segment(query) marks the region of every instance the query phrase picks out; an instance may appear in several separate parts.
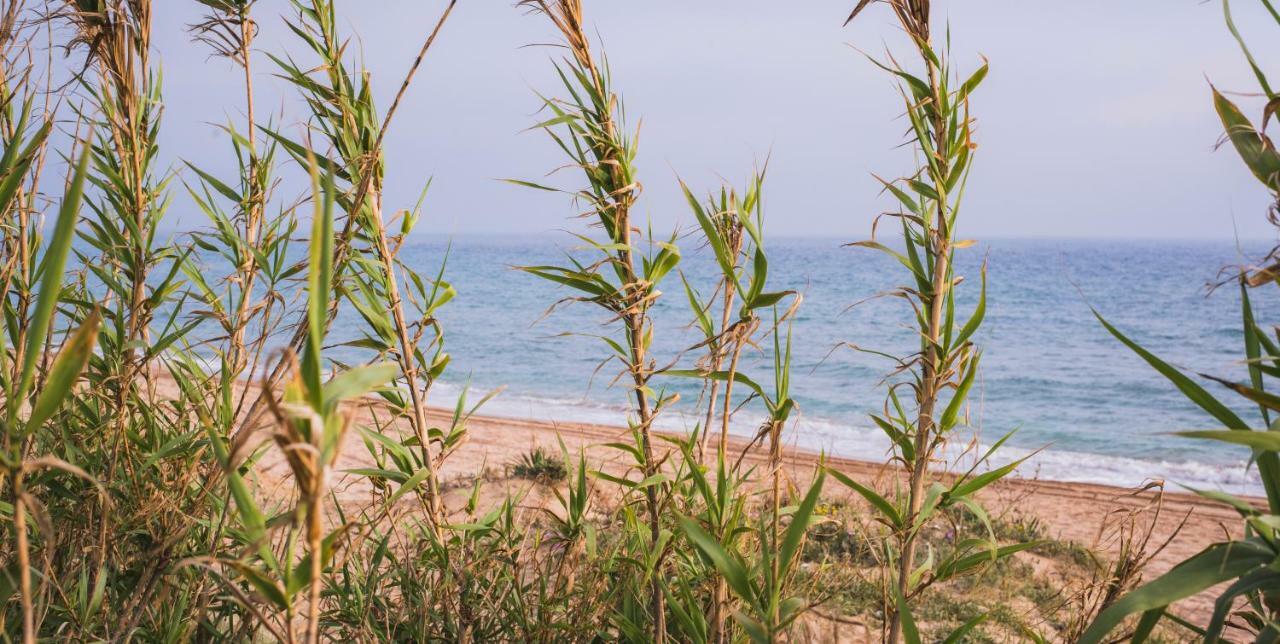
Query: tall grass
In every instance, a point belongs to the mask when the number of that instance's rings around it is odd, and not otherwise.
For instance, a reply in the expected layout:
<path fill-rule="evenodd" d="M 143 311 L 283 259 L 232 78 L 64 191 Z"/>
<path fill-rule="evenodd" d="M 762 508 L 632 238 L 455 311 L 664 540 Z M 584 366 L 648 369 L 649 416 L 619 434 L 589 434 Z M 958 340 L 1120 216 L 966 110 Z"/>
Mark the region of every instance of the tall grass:
<path fill-rule="evenodd" d="M 977 570 L 1034 543 L 1000 545 L 975 497 L 980 491 L 1016 469 L 1017 461 L 975 476 L 976 471 L 1009 436 L 999 439 L 969 470 L 947 480 L 934 473 L 935 460 L 949 458 L 944 449 L 952 432 L 966 421 L 967 396 L 977 376 L 981 354 L 972 341 L 985 316 L 985 270 L 978 304 L 966 320 L 957 311 L 955 291 L 963 279 L 954 272 L 954 252 L 974 244 L 957 236 L 958 215 L 974 156 L 969 99 L 988 73 L 985 62 L 962 81 L 952 68 L 948 49 L 936 47 L 932 35 L 931 3 L 927 0 L 895 0 L 887 2 L 919 59 L 919 71 L 909 70 L 890 57 L 888 62 L 871 61 L 898 80 L 908 126 L 907 139 L 921 165 L 900 179 L 880 181 L 899 207 L 888 215 L 900 230 L 900 238 L 888 245 L 873 238 L 851 244 L 889 254 L 907 270 L 908 283 L 890 292 L 910 304 L 920 349 L 911 355 L 894 358 L 894 374 L 907 376 L 890 386 L 883 414 L 871 418 L 893 443 L 895 457 L 907 474 L 905 498 L 889 499 L 845 476 L 836 477 L 869 501 L 890 529 L 893 546 L 883 549 L 893 573 L 886 580 L 886 641 L 897 643 L 905 632 L 909 639 L 918 639 L 909 606 L 928 586 Z M 988 538 L 965 542 L 946 555 L 918 562 L 920 535 L 949 508 L 965 507 L 987 524 Z M 845 21 L 853 21 L 871 2 L 862 0 Z M 962 629 L 966 631 L 984 617 L 978 615 Z"/>
<path fill-rule="evenodd" d="M 388 204 L 386 154 L 399 108 L 456 6 L 443 1 L 383 111 L 369 70 L 359 66 L 333 0 L 293 0 L 287 8 L 246 0 L 201 0 L 191 45 L 229 64 L 241 82 L 219 136 L 233 164 L 225 175 L 190 161 L 170 170 L 158 162 L 164 93 L 151 42 L 153 3 L 148 0 L 0 0 L 0 244 L 3 533 L 0 537 L 0 618 L 10 639 L 94 641 L 589 641 L 774 642 L 800 640 L 818 626 L 867 618 L 890 640 L 922 641 L 929 597 L 966 576 L 989 571 L 1036 541 L 999 533 L 976 497 L 1018 464 L 983 470 L 989 451 L 967 472 L 944 472 L 945 444 L 961 424 L 981 353 L 972 342 L 984 316 L 985 294 L 968 318 L 956 312 L 957 213 L 972 160 L 969 98 L 986 73 L 984 64 L 962 81 L 931 38 L 928 2 L 890 2 L 918 55 L 918 66 L 881 65 L 898 79 L 920 166 L 884 186 L 897 201 L 901 240 L 858 244 L 892 254 L 908 272 L 899 294 L 915 310 L 921 347 L 896 362 L 899 377 L 875 421 L 893 440 L 903 487 L 896 492 L 828 466 L 798 467 L 783 450 L 800 411 L 793 385 L 793 325 L 803 297 L 771 263 L 763 168 L 739 185 L 692 188 L 681 182 L 693 227 L 658 235 L 636 215 L 642 192 L 634 132 L 612 73 L 579 0 L 526 0 L 517 4 L 555 31 L 565 54 L 554 63 L 560 85 L 543 97 L 541 129 L 565 156 L 564 181 L 515 182 L 566 194 L 587 228 L 561 263 L 521 269 L 567 289 L 570 301 L 600 313 L 600 354 L 628 407 L 620 440 L 552 457 L 539 445 L 514 477 L 457 468 L 476 412 L 494 393 L 438 403 L 434 386 L 451 365 L 441 313 L 457 298 L 441 253 L 429 271 L 400 258 L 417 224 L 428 217 L 426 177 L 418 203 Z M 659 355 L 653 312 L 678 273 L 697 342 L 674 355 Z M 880 589 L 840 617 L 820 579 L 866 574 Z M 878 528 L 854 534 L 836 519 L 845 499 L 824 485 L 830 476 L 870 503 Z M 301 125 L 263 117 L 257 98 L 265 81 L 289 89 L 305 108 Z M 60 90 L 31 58 L 41 37 L 70 49 L 74 82 Z M 687 434 L 662 434 L 654 425 L 678 401 L 676 382 L 702 385 Z M 257 24 L 283 17 L 298 55 L 260 50 Z M 173 203 L 204 215 L 202 229 L 166 239 L 160 231 Z M 706 283 L 679 273 L 683 247 L 704 249 L 718 269 Z M 825 555 L 811 528 L 819 524 L 864 557 L 854 561 Z M 979 527 L 954 542 L 922 544 L 961 513 Z M 1247 321 L 1256 378 L 1274 375 L 1262 353 L 1271 343 Z M 51 191 L 43 173 L 50 154 L 67 158 L 67 176 Z M 355 336 L 336 341 L 328 331 L 340 312 L 359 322 Z M 942 636 L 952 642 L 978 635 L 981 613 Z M 762 419 L 751 436 L 730 436 L 743 413 Z M 1270 155 L 1245 134 L 1233 138 L 1240 150 Z M 1103 621 L 1138 600 L 1122 599 Z"/>
<path fill-rule="evenodd" d="M 650 388 L 655 363 L 649 353 L 653 331 L 649 312 L 660 292 L 658 286 L 681 259 L 675 244 L 648 239 L 648 256 L 637 242 L 640 235 L 632 219 L 632 209 L 641 190 L 634 163 L 636 137 L 627 131 L 621 101 L 612 89 L 609 68 L 597 61 L 586 36 L 580 0 L 532 1 L 519 3 L 547 18 L 559 33 L 570 54 L 557 69 L 569 98 L 544 103 L 552 118 L 540 124 L 543 129 L 563 125 L 564 137 L 553 134 L 574 167 L 583 170 L 586 186 L 572 193 L 602 233 L 602 240 L 580 237 L 596 255 L 583 264 L 571 257 L 567 266 L 528 266 L 522 270 L 574 289 L 584 299 L 605 308 L 620 326 L 620 340 L 604 339 L 623 369 L 632 403 L 632 417 L 627 420 L 636 437 L 635 463 L 642 480 L 629 483 L 644 495 L 648 530 L 643 556 L 650 587 L 648 601 L 652 640 L 662 642 L 666 636 L 666 611 L 661 569 L 665 558 L 661 505 L 668 490 L 659 475 L 652 428 L 655 415 L 673 400 Z"/>

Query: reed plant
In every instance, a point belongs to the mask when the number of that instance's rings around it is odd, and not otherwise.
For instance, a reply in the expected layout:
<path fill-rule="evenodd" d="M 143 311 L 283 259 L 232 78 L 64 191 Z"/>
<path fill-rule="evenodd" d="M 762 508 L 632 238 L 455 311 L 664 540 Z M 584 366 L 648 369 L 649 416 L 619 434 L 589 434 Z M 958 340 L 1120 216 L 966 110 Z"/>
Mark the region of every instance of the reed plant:
<path fill-rule="evenodd" d="M 720 272 L 712 297 L 704 303 L 695 288 L 684 280 L 696 326 L 701 330 L 708 353 L 700 369 L 667 371 L 668 375 L 703 378 L 709 393 L 697 459 L 690 467 L 705 506 L 703 521 L 683 520 L 683 531 L 717 572 L 711 601 L 709 642 L 729 642 L 730 589 L 750 610 L 736 615 L 736 620 L 753 640 L 772 641 L 781 635 L 799 614 L 803 601 L 783 595 L 789 587 L 790 568 L 813 507 L 802 505 L 788 527 L 788 542 L 783 545 L 783 508 L 782 434 L 797 405 L 790 394 L 791 360 L 790 321 L 803 298 L 795 290 L 767 291 L 769 261 L 764 246 L 763 187 L 764 171 L 754 173 L 743 192 L 725 186 L 702 205 L 682 182 L 682 189 Z M 750 477 L 741 471 L 744 453 L 767 440 L 768 509 L 755 527 L 755 561 L 742 546 L 748 525 L 742 525 L 742 507 L 726 506 L 726 500 Z M 734 458 L 728 451 L 729 427 L 734 414 L 733 391 L 735 383 L 748 387 L 748 395 L 764 404 L 766 419 L 741 454 Z M 772 310 L 772 324 L 765 333 L 772 339 L 773 389 L 769 392 L 739 368 L 743 352 L 758 347 L 762 310 Z M 724 400 L 718 417 L 719 437 L 714 461 L 705 460 L 706 437 L 716 423 L 717 385 L 724 382 Z M 717 471 L 713 493 L 703 473 L 713 462 Z M 815 500 L 821 489 L 821 476 L 808 491 Z M 736 298 L 742 302 L 732 323 L 730 316 Z M 712 316 L 718 306 L 722 312 L 718 327 Z M 751 584 L 753 573 L 762 576 L 758 587 Z M 779 304 L 790 304 L 780 312 Z"/>
<path fill-rule="evenodd" d="M 957 236 L 958 217 L 976 147 L 973 137 L 970 97 L 987 75 L 986 62 L 962 80 L 951 66 L 949 49 L 936 47 L 932 34 L 931 3 L 927 0 L 890 0 L 888 4 L 919 59 L 919 71 L 912 71 L 891 56 L 887 62 L 871 61 L 898 81 L 908 127 L 907 142 L 914 150 L 920 166 L 896 180 L 877 179 L 897 203 L 897 209 L 886 214 L 902 233 L 891 245 L 872 239 L 848 244 L 886 253 L 907 270 L 908 283 L 892 290 L 891 295 L 909 303 L 920 347 L 911 355 L 894 357 L 894 375 L 906 376 L 890 386 L 883 413 L 871 418 L 893 443 L 893 460 L 902 465 L 906 481 L 906 493 L 892 499 L 838 472 L 832 475 L 868 501 L 890 532 L 890 546 L 883 549 L 891 570 L 886 576 L 886 641 L 919 640 L 909 605 L 930 586 L 970 572 L 1035 544 L 999 545 L 976 498 L 980 491 L 1016 469 L 1017 461 L 977 474 L 1008 436 L 1002 437 L 959 476 L 944 478 L 934 471 L 938 461 L 952 458 L 945 449 L 953 432 L 967 422 L 967 399 L 978 372 L 981 353 L 973 341 L 985 315 L 985 270 L 977 306 L 966 320 L 957 312 L 956 289 L 963 279 L 954 270 L 954 253 L 974 243 Z M 944 556 L 931 553 L 921 562 L 918 552 L 921 534 L 953 508 L 966 508 L 987 524 L 988 538 L 969 539 Z M 872 1 L 860 0 L 845 22 L 855 19 Z"/>
<path fill-rule="evenodd" d="M 1280 558 L 1280 449 L 1274 416 L 1280 409 L 1280 398 L 1271 392 L 1280 373 L 1280 337 L 1255 316 L 1253 300 L 1269 286 L 1280 286 L 1280 266 L 1275 248 L 1255 264 L 1231 269 L 1219 286 L 1234 285 L 1240 294 L 1243 372 L 1237 377 L 1199 374 L 1205 380 L 1231 394 L 1230 403 L 1213 394 L 1184 371 L 1173 366 L 1141 346 L 1095 311 L 1104 328 L 1174 385 L 1189 400 L 1209 415 L 1221 428 L 1177 432 L 1188 438 L 1214 441 L 1246 448 L 1267 500 L 1261 507 L 1249 500 L 1215 490 L 1192 490 L 1201 496 L 1234 509 L 1243 520 L 1242 536 L 1210 545 L 1157 578 L 1123 595 L 1104 609 L 1083 633 L 1080 642 L 1114 641 L 1117 636 L 1135 642 L 1147 641 L 1161 620 L 1179 624 L 1207 643 L 1245 638 L 1266 643 L 1280 638 L 1280 608 L 1275 601 L 1280 591 L 1280 576 L 1275 571 Z M 1212 103 L 1224 129 L 1224 137 L 1273 200 L 1265 214 L 1268 221 L 1280 227 L 1280 155 L 1266 131 L 1269 119 L 1280 99 L 1234 23 L 1228 0 L 1222 3 L 1226 26 L 1238 43 L 1266 101 L 1261 121 L 1255 124 L 1238 105 L 1215 87 L 1210 88 Z M 1173 603 L 1206 592 L 1217 592 L 1214 609 L 1207 622 L 1193 623 L 1178 616 Z M 1269 0 L 1259 0 L 1269 16 L 1280 26 L 1280 15 Z M 1236 410 L 1250 407 L 1257 409 L 1251 420 Z M 1127 618 L 1138 615 L 1136 622 Z"/>
<path fill-rule="evenodd" d="M 539 124 L 567 155 L 571 167 L 583 171 L 586 186 L 569 192 L 601 234 L 599 239 L 578 235 L 593 257 L 583 260 L 568 255 L 566 265 L 526 266 L 521 270 L 575 290 L 574 299 L 602 307 L 616 324 L 618 338 L 601 337 L 611 352 L 608 359 L 619 361 L 631 404 L 630 426 L 635 444 L 624 451 L 632 457 L 639 480 L 621 479 L 617 482 L 644 497 L 648 535 L 637 541 L 637 559 L 645 563 L 641 572 L 649 585 L 647 629 L 653 641 L 665 641 L 667 629 L 662 566 L 671 532 L 663 524 L 663 507 L 667 493 L 667 479 L 659 470 L 662 457 L 655 452 L 653 425 L 655 416 L 676 399 L 650 387 L 656 364 L 650 354 L 654 334 L 650 311 L 661 292 L 657 286 L 681 261 L 673 236 L 668 241 L 643 236 L 631 212 L 642 189 L 634 165 L 636 135 L 627 131 L 621 99 L 612 88 L 608 65 L 597 61 L 585 31 L 581 0 L 530 0 L 519 5 L 547 18 L 558 32 L 569 53 L 556 67 L 567 97 L 544 99 L 549 118 Z M 528 182 L 521 182 L 534 187 L 560 191 Z"/>

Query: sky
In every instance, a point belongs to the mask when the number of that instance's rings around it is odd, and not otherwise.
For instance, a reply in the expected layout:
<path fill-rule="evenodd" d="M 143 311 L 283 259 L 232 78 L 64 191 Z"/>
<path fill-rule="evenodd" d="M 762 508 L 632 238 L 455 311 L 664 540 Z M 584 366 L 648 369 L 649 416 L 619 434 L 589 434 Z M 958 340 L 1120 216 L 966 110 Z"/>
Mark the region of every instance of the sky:
<path fill-rule="evenodd" d="M 989 59 L 991 72 L 971 102 L 979 150 L 962 213 L 961 237 L 1274 238 L 1264 218 L 1267 196 L 1228 147 L 1214 151 L 1222 129 L 1211 107 L 1209 81 L 1226 90 L 1255 91 L 1256 85 L 1222 18 L 1221 4 L 1196 0 L 967 1 L 934 3 L 938 34 L 950 22 L 953 62 L 967 72 Z M 753 166 L 767 159 L 766 226 L 775 235 L 865 239 L 875 216 L 892 205 L 871 175 L 896 176 L 911 170 L 899 97 L 891 79 L 859 54 L 908 53 L 888 7 L 874 5 L 843 28 L 852 0 L 792 2 L 757 0 L 584 0 L 586 19 L 603 41 L 632 126 L 640 127 L 638 166 L 644 190 L 640 210 L 658 231 L 693 223 L 676 179 L 703 193 L 728 180 L 741 185 Z M 537 93 L 558 90 L 551 63 L 558 51 L 531 45 L 555 39 L 545 18 L 526 15 L 508 0 L 461 0 L 413 83 L 387 136 L 387 208 L 411 207 L 429 178 L 433 179 L 418 234 L 541 233 L 568 227 L 574 210 L 566 197 L 501 182 L 510 177 L 575 186 L 581 178 L 566 172 L 545 176 L 565 162 L 544 132 L 526 130 L 539 120 Z M 197 1 L 156 1 L 153 42 L 164 71 L 165 118 L 161 141 L 162 159 L 177 168 L 183 160 L 228 172 L 231 152 L 214 125 L 244 119 L 240 71 L 191 40 L 184 26 L 199 18 Z M 337 0 L 338 23 L 372 77 L 380 106 L 385 109 L 441 9 L 444 0 Z M 290 52 L 306 62 L 306 52 L 282 21 L 292 10 L 285 0 L 260 0 L 255 10 L 261 29 L 254 61 L 259 113 L 295 129 L 304 107 L 274 70 L 265 53 Z M 1235 18 L 1261 60 L 1280 61 L 1275 26 L 1251 0 L 1235 0 Z M 187 198 L 173 204 L 170 224 L 180 228 L 202 223 Z M 1253 116 L 1262 108 L 1248 97 L 1240 99 Z"/>

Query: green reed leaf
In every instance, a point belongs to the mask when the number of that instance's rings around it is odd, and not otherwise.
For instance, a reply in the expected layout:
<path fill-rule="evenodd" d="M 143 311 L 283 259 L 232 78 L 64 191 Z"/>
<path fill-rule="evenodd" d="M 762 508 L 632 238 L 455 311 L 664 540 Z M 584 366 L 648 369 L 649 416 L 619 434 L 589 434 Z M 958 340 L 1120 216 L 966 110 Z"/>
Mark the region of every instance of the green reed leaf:
<path fill-rule="evenodd" d="M 818 468 L 818 474 L 803 500 L 793 514 L 778 550 L 779 564 L 779 571 L 789 571 L 803 539 L 809 528 L 809 523 L 821 493 L 827 472 L 827 468 Z"/>
<path fill-rule="evenodd" d="M 1190 438 L 1206 439 L 1246 446 L 1259 450 L 1271 452 L 1280 452 L 1280 432 L 1257 431 L 1221 430 L 1194 430 L 1177 432 L 1177 435 Z"/>
<path fill-rule="evenodd" d="M 17 389 L 11 396 L 11 400 L 19 401 L 25 398 L 34 378 L 35 368 L 40 359 L 56 303 L 61 295 L 65 264 L 69 253 L 80 208 L 91 154 L 86 143 L 71 182 L 64 197 L 49 244 L 41 261 L 41 279 L 34 314 L 28 327 L 23 366 Z M 10 419 L 17 412 L 18 404 L 9 405 Z"/>
<path fill-rule="evenodd" d="M 1280 155 L 1265 134 L 1259 132 L 1234 103 L 1213 88 L 1214 105 L 1229 139 L 1246 165 L 1258 180 L 1273 192 L 1280 192 Z"/>
<path fill-rule="evenodd" d="M 43 388 L 37 396 L 26 425 L 26 431 L 28 435 L 36 430 L 63 405 L 92 355 L 98 335 L 101 318 L 99 311 L 95 308 L 77 330 L 64 344 L 51 366 Z"/>
<path fill-rule="evenodd" d="M 1100 613 L 1079 640 L 1079 644 L 1098 644 L 1129 615 L 1162 608 L 1174 602 L 1197 594 L 1220 583 L 1243 576 L 1250 571 L 1274 563 L 1277 555 L 1264 543 L 1257 538 L 1215 544 L 1179 564 L 1169 571 L 1126 595 Z"/>
<path fill-rule="evenodd" d="M 387 362 L 381 364 L 358 367 L 344 371 L 323 385 L 323 398 L 328 409 L 340 402 L 360 397 L 392 381 L 399 374 L 399 368 L 395 363 Z"/>
<path fill-rule="evenodd" d="M 830 474 L 839 482 L 858 493 L 882 514 L 895 529 L 900 529 L 903 524 L 900 514 L 893 504 L 873 490 L 856 482 L 850 477 L 841 472 L 834 470 L 830 470 Z"/>
<path fill-rule="evenodd" d="M 1130 339 L 1104 319 L 1096 309 L 1091 309 L 1106 330 L 1141 357 L 1158 372 L 1173 383 L 1187 398 L 1227 427 L 1231 429 L 1247 429 L 1248 425 L 1233 412 L 1204 389 L 1178 370 L 1163 361 Z"/>

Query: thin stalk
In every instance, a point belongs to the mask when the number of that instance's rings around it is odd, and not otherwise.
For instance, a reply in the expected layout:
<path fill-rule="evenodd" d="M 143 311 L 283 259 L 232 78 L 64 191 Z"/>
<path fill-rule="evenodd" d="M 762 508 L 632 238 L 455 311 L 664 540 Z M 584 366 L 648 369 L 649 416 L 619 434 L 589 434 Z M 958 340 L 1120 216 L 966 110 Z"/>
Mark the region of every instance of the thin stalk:
<path fill-rule="evenodd" d="M 319 623 L 321 601 L 323 560 L 323 537 L 322 514 L 320 505 L 324 492 L 323 465 L 321 473 L 315 477 L 308 505 L 308 546 L 310 550 L 310 566 L 311 582 L 309 591 L 308 644 L 318 644 L 320 632 Z"/>
<path fill-rule="evenodd" d="M 438 539 L 442 520 L 439 496 L 439 483 L 431 450 L 427 424 L 425 392 L 419 390 L 417 383 L 417 368 L 414 358 L 415 343 L 411 340 L 396 277 L 395 260 L 388 245 L 386 231 L 381 215 L 379 196 L 375 194 L 370 214 L 376 233 L 376 247 L 386 280 L 388 303 L 393 319 L 399 346 L 397 358 L 411 399 L 412 411 L 411 422 L 420 447 L 424 467 L 427 471 L 426 482 L 428 490 L 427 501 L 431 528 Z"/>
<path fill-rule="evenodd" d="M 629 366 L 635 387 L 636 411 L 639 418 L 644 459 L 644 475 L 647 479 L 657 473 L 652 444 L 652 413 L 646 391 L 649 377 L 643 339 L 647 318 L 647 303 L 638 302 L 622 315 L 627 327 L 627 335 L 632 362 Z M 628 219 L 630 203 L 615 209 L 616 223 L 623 236 L 623 248 L 619 253 L 625 275 L 624 292 L 634 294 L 638 299 L 643 297 L 639 280 L 636 276 L 631 249 L 631 231 Z M 653 641 L 659 643 L 665 641 L 666 633 L 665 597 L 663 588 L 660 557 L 651 581 L 651 608 L 653 624 Z M 651 485 L 645 488 L 645 493 L 651 542 L 656 545 L 661 535 L 660 511 L 657 486 Z M 612 139 L 613 123 L 611 119 L 607 123 L 607 131 Z"/>
<path fill-rule="evenodd" d="M 19 570 L 23 639 L 24 644 L 35 644 L 34 610 L 32 594 L 30 562 L 26 520 L 22 471 L 14 471 L 11 480 L 16 542 Z"/>
<path fill-rule="evenodd" d="M 935 435 L 935 409 L 946 378 L 938 372 L 947 358 L 939 350 L 943 328 L 943 314 L 950 282 L 951 237 L 947 220 L 947 190 L 944 182 L 935 181 L 932 186 L 936 193 L 933 224 L 925 228 L 928 243 L 926 249 L 933 261 L 928 298 L 928 315 L 922 363 L 922 380 L 914 444 L 915 456 L 910 477 L 906 534 L 902 544 L 896 581 L 899 597 L 908 598 L 911 591 L 910 577 L 915 565 L 918 531 L 916 523 L 923 500 Z M 941 109 L 942 95 L 937 68 L 930 57 L 921 55 L 927 70 L 931 96 L 934 106 L 934 150 L 946 150 L 948 131 Z M 891 607 L 889 643 L 896 644 L 901 636 L 901 623 L 895 603 Z M 940 153 L 936 159 L 940 176 L 947 176 L 947 156 Z M 932 48 L 926 29 L 926 34 L 912 34 L 921 48 Z"/>
<path fill-rule="evenodd" d="M 239 55 L 243 72 L 247 127 L 246 138 L 249 157 L 247 177 L 248 193 L 246 197 L 244 229 L 244 242 L 250 249 L 257 246 L 265 203 L 258 181 L 259 173 L 259 161 L 256 145 L 256 125 L 251 56 L 251 50 L 254 32 L 248 13 L 250 5 L 246 4 L 238 11 L 237 19 L 239 26 Z M 233 329 L 230 340 L 231 367 L 233 375 L 242 373 L 247 363 L 244 338 L 249 321 L 247 312 L 252 300 L 257 270 L 257 259 L 255 253 L 245 253 L 239 271 L 241 285 L 239 299 L 233 320 Z M 251 379 L 247 379 L 236 408 L 238 413 Z"/>

